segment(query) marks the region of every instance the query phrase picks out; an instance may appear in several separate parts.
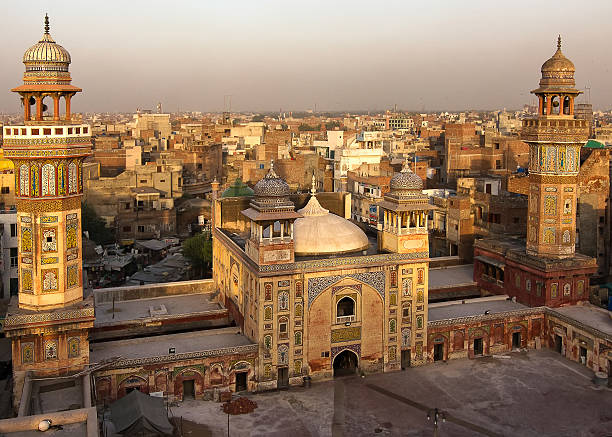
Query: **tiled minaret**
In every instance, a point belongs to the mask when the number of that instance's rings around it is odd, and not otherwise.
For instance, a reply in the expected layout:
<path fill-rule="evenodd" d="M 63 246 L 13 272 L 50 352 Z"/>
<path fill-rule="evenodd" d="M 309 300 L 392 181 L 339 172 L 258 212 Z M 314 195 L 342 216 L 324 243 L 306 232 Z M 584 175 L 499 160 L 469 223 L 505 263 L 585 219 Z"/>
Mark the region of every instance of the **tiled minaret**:
<path fill-rule="evenodd" d="M 19 243 L 19 290 L 17 302 L 11 300 L 5 324 L 5 333 L 13 341 L 13 364 L 16 398 L 20 396 L 24 373 L 29 370 L 39 374 L 61 374 L 81 370 L 88 361 L 87 329 L 93 325 L 94 314 L 93 303 L 83 299 L 81 217 L 81 197 L 83 193 L 82 162 L 91 152 L 90 126 L 71 122 L 71 98 L 82 89 L 72 86 L 69 70 L 71 59 L 69 52 L 54 41 L 49 32 L 49 19 L 45 17 L 44 33 L 40 41 L 25 52 L 22 60 L 26 67 L 22 85 L 12 90 L 20 95 L 24 111 L 24 125 L 4 127 L 4 156 L 14 162 Z M 52 111 L 47 116 L 47 103 L 51 103 Z"/>

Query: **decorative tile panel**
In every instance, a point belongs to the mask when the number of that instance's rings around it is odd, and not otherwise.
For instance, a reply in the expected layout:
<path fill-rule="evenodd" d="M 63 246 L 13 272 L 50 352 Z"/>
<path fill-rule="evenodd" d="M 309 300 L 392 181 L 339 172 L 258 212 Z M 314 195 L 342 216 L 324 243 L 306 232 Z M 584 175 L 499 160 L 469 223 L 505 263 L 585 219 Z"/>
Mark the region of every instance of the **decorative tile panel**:
<path fill-rule="evenodd" d="M 332 330 L 331 335 L 331 343 L 348 342 L 346 341 L 361 340 L 361 327 L 349 327 L 345 328 Z"/>
<path fill-rule="evenodd" d="M 308 305 L 310 306 L 319 294 L 332 285 L 345 278 L 352 278 L 364 283 L 372 287 L 380 294 L 384 302 L 385 298 L 385 273 L 382 271 L 372 272 L 358 273 L 341 276 L 340 275 L 314 278 L 309 278 L 308 283 Z"/>

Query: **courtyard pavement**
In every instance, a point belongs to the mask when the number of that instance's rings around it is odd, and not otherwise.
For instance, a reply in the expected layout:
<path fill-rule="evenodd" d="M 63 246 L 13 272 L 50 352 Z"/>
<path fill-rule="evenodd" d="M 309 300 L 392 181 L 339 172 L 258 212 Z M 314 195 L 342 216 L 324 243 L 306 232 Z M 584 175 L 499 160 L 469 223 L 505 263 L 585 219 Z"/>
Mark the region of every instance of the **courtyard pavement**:
<path fill-rule="evenodd" d="M 288 390 L 249 395 L 259 406 L 252 414 L 230 417 L 230 435 L 234 437 L 259 436 L 429 436 L 434 435 L 433 422 L 426 419 L 429 409 L 438 408 L 445 413 L 447 421 L 439 423 L 438 436 L 447 436 L 612 436 L 612 389 L 595 386 L 592 381 L 592 372 L 583 366 L 567 360 L 550 350 L 507 353 L 507 358 L 485 357 L 472 360 L 465 359 L 439 363 L 392 373 L 371 375 L 364 378 L 348 377 L 313 384 L 311 388 L 292 388 Z M 215 436 L 227 436 L 227 416 L 222 412 L 220 403 L 193 400 L 181 403 L 171 409 L 173 415 L 203 425 Z"/>

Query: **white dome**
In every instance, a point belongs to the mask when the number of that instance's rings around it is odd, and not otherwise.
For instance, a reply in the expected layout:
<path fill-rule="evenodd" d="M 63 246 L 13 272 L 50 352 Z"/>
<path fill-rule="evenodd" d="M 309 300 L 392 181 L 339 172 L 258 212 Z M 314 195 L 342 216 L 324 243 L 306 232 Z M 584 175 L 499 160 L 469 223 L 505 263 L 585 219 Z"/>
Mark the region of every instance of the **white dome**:
<path fill-rule="evenodd" d="M 354 252 L 366 249 L 369 245 L 368 239 L 364 232 L 356 225 L 349 221 L 328 211 L 321 206 L 313 194 L 306 206 L 298 211 L 304 216 L 294 221 L 294 249 L 296 255 L 313 255 L 334 254 Z"/>

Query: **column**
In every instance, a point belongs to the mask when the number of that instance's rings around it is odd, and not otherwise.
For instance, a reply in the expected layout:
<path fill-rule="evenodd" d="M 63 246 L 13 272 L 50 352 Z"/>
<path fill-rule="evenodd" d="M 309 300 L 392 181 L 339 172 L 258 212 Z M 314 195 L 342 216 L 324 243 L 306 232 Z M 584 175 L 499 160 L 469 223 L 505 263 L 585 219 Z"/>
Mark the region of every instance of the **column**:
<path fill-rule="evenodd" d="M 29 121 L 31 116 L 31 110 L 29 102 L 30 96 L 26 94 L 25 96 L 24 94 L 24 121 Z"/>
<path fill-rule="evenodd" d="M 401 225 L 401 217 L 399 211 L 397 214 L 396 212 L 397 224 L 397 234 L 400 235 Z"/>
<path fill-rule="evenodd" d="M 565 96 L 561 95 L 559 97 L 560 102 L 559 103 L 559 115 L 563 115 L 564 111 L 564 97 Z"/>
<path fill-rule="evenodd" d="M 293 222 L 290 222 L 289 227 L 290 225 L 290 238 L 293 239 Z"/>
<path fill-rule="evenodd" d="M 546 115 L 550 115 L 551 113 L 551 104 L 552 96 L 547 96 L 546 101 Z"/>
<path fill-rule="evenodd" d="M 284 237 L 284 222 L 281 222 L 280 225 L 280 233 L 281 241 Z"/>
<path fill-rule="evenodd" d="M 55 95 L 54 97 L 53 95 L 54 107 L 54 113 L 53 117 L 54 121 L 59 121 L 60 119 L 60 111 L 59 100 L 59 96 Z"/>
<path fill-rule="evenodd" d="M 259 242 L 262 243 L 263 239 L 263 226 L 259 224 L 257 224 L 259 236 Z"/>
<path fill-rule="evenodd" d="M 71 96 L 67 95 L 68 96 L 65 96 L 66 107 L 65 116 L 65 120 L 69 121 L 71 118 Z"/>
<path fill-rule="evenodd" d="M 569 111 L 570 115 L 573 115 L 574 113 L 574 99 L 575 98 L 571 97 L 569 99 Z"/>
<path fill-rule="evenodd" d="M 538 114 L 541 115 L 543 115 L 543 98 L 542 96 L 538 96 L 539 100 Z"/>
<path fill-rule="evenodd" d="M 43 116 L 42 105 L 43 96 L 37 96 L 36 99 L 36 119 L 37 121 L 41 121 Z"/>

